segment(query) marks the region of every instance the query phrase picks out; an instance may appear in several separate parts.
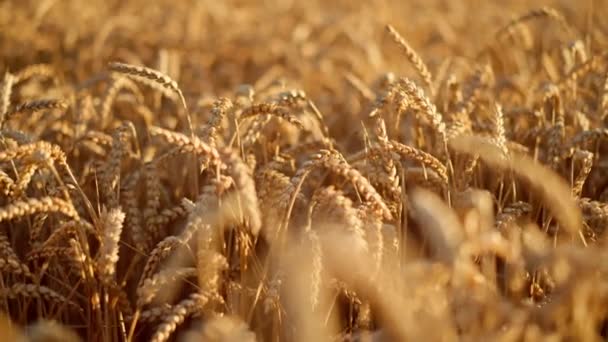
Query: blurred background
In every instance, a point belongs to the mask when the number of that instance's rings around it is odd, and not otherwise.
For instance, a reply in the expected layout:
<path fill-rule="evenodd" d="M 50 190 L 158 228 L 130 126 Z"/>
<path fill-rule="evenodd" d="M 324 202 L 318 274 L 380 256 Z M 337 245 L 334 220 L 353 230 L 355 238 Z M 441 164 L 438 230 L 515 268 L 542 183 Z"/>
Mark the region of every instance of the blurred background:
<path fill-rule="evenodd" d="M 51 63 L 68 71 L 67 76 L 83 81 L 103 69 L 108 61 L 117 59 L 134 64 L 142 64 L 167 72 L 189 91 L 219 92 L 242 83 L 253 83 L 274 67 L 281 69 L 273 71 L 298 80 L 322 77 L 324 72 L 355 71 L 364 81 L 374 77 L 378 72 L 390 70 L 400 73 L 409 67 L 385 33 L 384 25 L 389 23 L 396 27 L 434 71 L 446 58 L 474 58 L 482 48 L 494 40 L 494 33 L 510 19 L 531 9 L 546 5 L 556 8 L 583 34 L 595 27 L 597 36 L 585 39 L 602 42 L 606 40 L 608 4 L 605 0 L 555 0 L 551 1 L 495 0 L 325 1 L 270 0 L 262 1 L 103 1 L 42 0 L 38 1 L 0 1 L 0 70 L 14 70 L 33 63 Z M 541 20 L 532 24 L 534 40 L 529 49 L 550 39 L 563 36 L 559 26 Z"/>

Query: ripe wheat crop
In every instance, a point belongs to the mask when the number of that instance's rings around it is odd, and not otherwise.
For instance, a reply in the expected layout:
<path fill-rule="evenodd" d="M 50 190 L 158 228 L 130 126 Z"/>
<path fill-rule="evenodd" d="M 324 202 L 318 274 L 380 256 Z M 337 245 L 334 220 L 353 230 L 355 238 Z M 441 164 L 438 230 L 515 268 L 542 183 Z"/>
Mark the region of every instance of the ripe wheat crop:
<path fill-rule="evenodd" d="M 608 335 L 608 156 L 608 13 L 607 0 L 487 1 L 410 0 L 330 1 L 186 1 L 100 0 L 24 1 L 0 1 L 0 341 L 32 341 L 605 341 Z"/>

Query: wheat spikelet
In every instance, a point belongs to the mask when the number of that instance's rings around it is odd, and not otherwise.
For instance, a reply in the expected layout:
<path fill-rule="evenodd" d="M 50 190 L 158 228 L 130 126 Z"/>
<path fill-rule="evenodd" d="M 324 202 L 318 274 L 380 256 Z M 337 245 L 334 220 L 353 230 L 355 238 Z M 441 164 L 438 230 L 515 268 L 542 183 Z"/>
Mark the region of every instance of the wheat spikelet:
<path fill-rule="evenodd" d="M 140 321 L 146 323 L 151 323 L 159 321 L 171 314 L 172 305 L 165 303 L 161 304 L 161 305 L 147 309 L 141 312 L 139 318 Z"/>
<path fill-rule="evenodd" d="M 360 172 L 353 168 L 334 152 L 330 151 L 322 151 L 314 157 L 313 164 L 321 165 L 335 173 L 344 177 L 354 184 L 362 197 L 367 201 L 371 201 L 388 221 L 392 219 L 392 215 L 381 197 L 365 177 L 362 176 Z M 297 173 L 292 180 L 292 184 L 294 184 L 294 180 L 298 180 Z"/>
<path fill-rule="evenodd" d="M 143 269 L 140 282 L 141 287 L 142 282 L 149 278 L 154 274 L 155 270 L 163 259 L 170 255 L 176 248 L 184 243 L 180 238 L 173 236 L 169 236 L 162 240 L 153 248 L 148 257 L 145 265 Z"/>
<path fill-rule="evenodd" d="M 341 191 L 337 190 L 332 186 L 317 191 L 312 198 L 312 205 L 313 209 L 311 214 L 312 222 L 311 222 L 313 229 L 317 226 L 321 227 L 325 226 L 329 228 L 334 224 L 339 229 L 344 229 L 355 237 L 358 244 L 356 247 L 367 251 L 367 244 L 365 238 L 365 234 L 362 227 L 362 223 L 359 218 L 357 210 L 353 208 L 352 201 L 343 195 Z"/>
<path fill-rule="evenodd" d="M 387 203 L 394 204 L 399 203 L 401 196 L 401 191 L 400 180 L 398 177 L 397 168 L 395 162 L 390 158 L 372 158 L 371 162 L 363 162 L 358 165 L 353 163 L 354 167 L 358 169 L 383 196 Z"/>
<path fill-rule="evenodd" d="M 132 127 L 129 123 L 125 122 L 115 130 L 113 134 L 112 147 L 105 165 L 100 174 L 100 182 L 101 180 L 103 194 L 107 200 L 110 208 L 118 207 L 118 192 L 120 183 L 121 169 L 121 164 L 128 151 L 130 134 Z"/>
<path fill-rule="evenodd" d="M 50 259 L 54 257 L 63 257 L 72 258 L 74 254 L 74 250 L 70 247 L 62 247 L 46 246 L 41 247 L 29 252 L 26 257 L 27 261 L 33 261 L 41 259 Z M 78 260 L 77 266 L 79 270 L 81 268 L 81 264 Z"/>
<path fill-rule="evenodd" d="M 400 181 L 396 164 L 390 154 L 380 153 L 379 159 L 372 157 L 371 162 L 368 164 L 372 167 L 378 165 L 382 168 L 380 172 L 373 172 L 367 177 L 372 177 L 371 182 L 379 184 L 385 188 L 389 195 L 389 198 L 399 203 L 401 191 Z M 386 149 L 389 139 L 384 120 L 378 117 L 376 120 L 375 130 L 380 146 L 384 149 Z"/>
<path fill-rule="evenodd" d="M 1 90 L 0 105 L 0 129 L 3 125 L 7 118 L 11 101 L 11 97 L 14 80 L 14 76 L 7 72 L 4 77 L 2 84 Z"/>
<path fill-rule="evenodd" d="M 5 274 L 22 275 L 31 278 L 33 277 L 28 266 L 14 259 L 6 257 L 0 257 L 0 272 L 3 272 Z"/>
<path fill-rule="evenodd" d="M 107 148 L 111 147 L 112 141 L 113 140 L 112 136 L 102 132 L 96 131 L 87 131 L 83 137 L 82 135 L 81 141 L 90 141 L 105 148 Z"/>
<path fill-rule="evenodd" d="M 568 32 L 573 31 L 565 19 L 559 12 L 552 8 L 548 7 L 542 7 L 537 9 L 532 10 L 512 20 L 506 25 L 501 28 L 497 31 L 496 36 L 499 37 L 503 36 L 505 33 L 509 33 L 513 31 L 513 28 L 527 21 L 533 20 L 541 18 L 548 18 L 555 21 L 561 26 Z"/>
<path fill-rule="evenodd" d="M 601 61 L 605 60 L 608 55 L 605 54 L 601 55 L 593 55 L 590 59 L 574 68 L 565 76 L 559 81 L 558 86 L 561 91 L 567 88 L 570 88 L 570 90 L 575 89 L 572 85 L 578 80 L 592 71 L 598 69 Z"/>
<path fill-rule="evenodd" d="M 260 138 L 263 132 L 262 130 L 264 126 L 270 122 L 272 118 L 271 116 L 258 116 L 253 118 L 253 119 L 247 128 L 245 134 L 241 140 L 241 145 L 245 147 L 249 147 L 257 142 Z"/>
<path fill-rule="evenodd" d="M 141 285 L 137 289 L 137 306 L 141 307 L 151 302 L 159 291 L 165 286 L 174 286 L 177 281 L 181 281 L 186 278 L 192 277 L 197 275 L 197 271 L 196 268 L 190 267 L 184 267 L 182 268 L 168 268 L 160 271 L 151 277 L 145 279 Z"/>
<path fill-rule="evenodd" d="M 182 203 L 183 204 L 176 205 L 170 208 L 163 209 L 157 214 L 152 216 L 146 221 L 147 229 L 154 233 L 155 231 L 159 234 L 163 231 L 168 223 L 181 217 L 187 216 L 189 212 L 190 205 L 186 205 Z"/>
<path fill-rule="evenodd" d="M 28 277 L 32 277 L 32 275 L 29 268 L 26 264 L 22 263 L 17 255 L 14 251 L 7 237 L 4 233 L 0 233 L 0 269 L 4 272 L 9 272 L 13 274 L 19 275 L 23 275 Z"/>
<path fill-rule="evenodd" d="M 308 230 L 306 234 L 311 250 L 312 261 L 310 285 L 310 291 L 311 309 L 313 312 L 316 310 L 320 303 L 319 304 L 321 293 L 322 282 L 323 260 L 322 262 L 323 255 L 321 247 L 318 236 L 314 230 Z"/>
<path fill-rule="evenodd" d="M 43 242 L 39 248 L 44 248 L 61 243 L 65 237 L 70 237 L 68 236 L 76 237 L 79 232 L 85 232 L 97 237 L 97 232 L 89 222 L 81 220 L 71 220 L 73 221 L 62 222 L 59 226 L 55 228 L 45 241 Z"/>
<path fill-rule="evenodd" d="M 205 241 L 207 233 L 202 229 L 198 238 L 197 264 L 199 284 L 198 284 L 200 288 L 199 293 L 213 296 L 217 296 L 220 288 L 221 272 L 228 268 L 228 264 L 224 256 L 212 250 L 210 245 L 205 245 L 210 241 Z"/>
<path fill-rule="evenodd" d="M 399 159 L 403 158 L 406 159 L 412 159 L 418 162 L 424 166 L 428 167 L 438 175 L 440 176 L 443 181 L 447 184 L 448 178 L 447 174 L 447 170 L 443 163 L 438 160 L 430 154 L 415 148 L 407 146 L 395 141 L 391 141 L 387 143 L 385 148 L 389 151 L 395 153 L 399 156 Z"/>
<path fill-rule="evenodd" d="M 572 192 L 575 197 L 580 197 L 585 183 L 592 169 L 593 163 L 594 154 L 590 152 L 582 150 L 577 150 L 573 156 L 573 164 L 575 159 L 581 160 L 581 168 L 578 175 L 576 177 L 572 186 Z"/>
<path fill-rule="evenodd" d="M 163 322 L 159 325 L 154 334 L 150 339 L 151 342 L 162 342 L 167 341 L 178 326 L 183 323 L 187 316 L 189 316 L 200 310 L 202 306 L 208 302 L 209 298 L 208 296 L 197 293 L 193 293 L 188 298 L 183 300 L 176 305 L 172 307 L 168 315 L 163 317 Z"/>
<path fill-rule="evenodd" d="M 191 138 L 179 133 L 170 131 L 159 127 L 149 127 L 149 133 L 153 136 L 161 138 L 170 144 L 175 146 L 182 153 L 194 153 L 198 155 L 209 159 L 213 162 L 217 162 L 221 159 L 217 149 L 207 144 L 198 138 L 197 137 Z"/>
<path fill-rule="evenodd" d="M 297 89 L 293 89 L 291 90 L 282 92 L 276 95 L 276 103 L 281 106 L 292 108 L 297 108 L 302 105 L 306 103 L 308 99 L 306 94 L 303 90 Z"/>
<path fill-rule="evenodd" d="M 471 121 L 471 114 L 478 105 L 478 102 L 484 88 L 487 84 L 488 73 L 486 69 L 482 68 L 476 68 L 474 73 L 466 79 L 462 100 L 457 103 L 455 109 L 450 113 L 450 117 L 455 121 L 453 125 L 451 134 L 449 134 L 450 138 L 464 132 L 470 132 L 472 124 Z"/>
<path fill-rule="evenodd" d="M 148 257 L 145 265 L 143 269 L 139 287 L 145 279 L 147 279 L 153 275 L 155 270 L 163 259 L 170 255 L 177 248 L 188 243 L 191 239 L 196 231 L 199 227 L 190 223 L 179 236 L 167 236 L 162 240 L 153 248 Z"/>
<path fill-rule="evenodd" d="M 394 100 L 398 92 L 398 87 L 396 83 L 391 83 L 385 91 L 379 93 L 373 103 L 372 108 L 369 115 L 370 118 L 374 118 L 378 116 L 382 110 L 386 109 L 390 103 Z"/>
<path fill-rule="evenodd" d="M 39 245 L 41 236 L 46 222 L 48 218 L 48 214 L 39 214 L 41 215 L 36 215 L 33 220 L 29 233 L 30 237 L 30 240 L 33 246 L 35 246 Z"/>
<path fill-rule="evenodd" d="M 61 213 L 66 216 L 72 218 L 77 218 L 78 214 L 70 203 L 58 198 L 52 197 L 44 197 L 42 198 L 32 198 L 20 201 L 15 201 L 1 208 L 0 209 L 0 222 L 5 221 L 38 213 L 52 213 L 54 212 Z"/>
<path fill-rule="evenodd" d="M 494 121 L 494 131 L 493 140 L 498 148 L 501 150 L 504 155 L 508 155 L 509 151 L 508 152 L 507 140 L 505 132 L 504 114 L 500 105 L 496 103 L 494 106 L 494 114 L 495 112 Z"/>
<path fill-rule="evenodd" d="M 2 171 L 0 171 L 0 188 L 3 195 L 8 196 L 13 193 L 13 189 L 15 185 L 14 181 L 9 175 Z"/>
<path fill-rule="evenodd" d="M 214 102 L 209 120 L 205 128 L 205 131 L 202 137 L 203 141 L 207 141 L 211 147 L 217 147 L 217 142 L 218 134 L 221 129 L 222 124 L 224 119 L 229 111 L 234 107 L 233 103 L 227 98 L 220 98 Z"/>
<path fill-rule="evenodd" d="M 588 198 L 578 198 L 578 204 L 582 211 L 585 221 L 598 235 L 604 233 L 605 231 L 606 224 L 608 224 L 608 205 L 603 202 L 595 201 Z"/>
<path fill-rule="evenodd" d="M 125 217 L 124 212 L 119 208 L 113 208 L 108 211 L 103 211 L 100 216 L 100 220 L 102 229 L 102 236 L 100 248 L 98 253 L 98 257 L 96 266 L 101 278 L 106 280 L 109 284 L 111 282 L 115 275 L 116 262 L 118 261 L 118 253 L 120 236 L 122 232 L 123 224 Z"/>
<path fill-rule="evenodd" d="M 433 81 L 431 74 L 428 69 L 426 65 L 420 57 L 416 52 L 398 32 L 395 28 L 390 25 L 386 25 L 386 29 L 389 34 L 395 43 L 399 46 L 406 56 L 408 60 L 412 63 L 426 84 L 432 96 L 434 92 Z"/>
<path fill-rule="evenodd" d="M 162 236 L 162 231 L 159 226 L 154 224 L 154 220 L 157 216 L 161 204 L 160 201 L 162 184 L 160 182 L 158 170 L 156 163 L 149 163 L 144 168 L 145 195 L 146 193 L 145 202 L 145 207 L 143 211 L 143 215 L 146 227 L 146 230 L 152 234 L 155 240 Z"/>
<path fill-rule="evenodd" d="M 143 97 L 136 85 L 126 77 L 113 77 L 110 86 L 106 90 L 104 96 L 101 101 L 99 114 L 102 125 L 105 125 L 108 121 L 112 107 L 112 105 L 116 98 L 118 94 L 122 89 L 126 89 L 132 92 L 137 98 L 139 103 L 143 102 Z"/>
<path fill-rule="evenodd" d="M 564 150 L 564 154 L 571 155 L 574 151 L 574 147 L 581 147 L 595 140 L 602 138 L 608 138 L 608 129 L 600 128 L 595 128 L 597 129 L 588 130 L 577 133 L 574 137 L 572 137 Z"/>
<path fill-rule="evenodd" d="M 194 131 L 192 121 L 185 98 L 176 81 L 173 80 L 168 76 L 156 70 L 145 67 L 116 62 L 111 62 L 109 65 L 110 70 L 132 77 L 135 80 L 148 85 L 152 85 L 157 84 L 161 86 L 160 89 L 166 89 L 178 95 L 182 105 L 186 111 L 186 117 L 189 130 L 194 138 Z M 151 81 L 151 83 L 145 81 Z M 155 89 L 159 89 L 157 86 Z"/>
<path fill-rule="evenodd" d="M 276 104 L 272 103 L 259 103 L 251 106 L 242 111 L 238 119 L 244 119 L 261 115 L 269 115 L 276 116 L 292 124 L 301 129 L 303 128 L 301 121 L 294 117 L 285 109 Z"/>
<path fill-rule="evenodd" d="M 413 107 L 418 109 L 428 116 L 436 132 L 442 136 L 445 142 L 446 132 L 446 128 L 441 114 L 437 111 L 435 106 L 425 94 L 423 90 L 412 81 L 406 78 L 401 78 L 398 82 L 399 90 L 404 92 L 405 96 L 410 100 Z"/>
<path fill-rule="evenodd" d="M 55 79 L 56 75 L 56 71 L 51 65 L 47 64 L 34 64 L 26 67 L 15 73 L 14 78 L 14 84 L 17 85 L 33 78 L 40 78 Z"/>
<path fill-rule="evenodd" d="M 35 161 L 43 161 L 48 157 L 55 161 L 57 161 L 65 166 L 66 165 L 66 157 L 62 150 L 59 146 L 43 141 L 37 141 L 0 152 L 0 162 L 4 162 L 11 161 L 15 159 L 20 159 L 29 158 Z"/>
<path fill-rule="evenodd" d="M 374 210 L 367 204 L 362 204 L 357 209 L 357 215 L 362 224 L 362 227 L 365 233 L 365 237 L 371 254 L 374 261 L 374 271 L 379 271 L 382 266 L 384 253 L 385 253 L 383 227 L 382 218 L 374 214 Z"/>
<path fill-rule="evenodd" d="M 38 163 L 28 163 L 19 173 L 19 178 L 17 182 L 12 186 L 10 194 L 11 197 L 21 197 L 30 183 L 34 175 L 38 170 L 40 166 Z"/>
<path fill-rule="evenodd" d="M 267 238 L 273 237 L 277 234 L 277 229 L 287 212 L 289 204 L 289 198 L 290 194 L 293 190 L 292 184 L 289 177 L 269 166 L 255 173 L 255 179 L 260 211 L 262 214 L 262 233 Z M 294 207 L 299 209 L 304 207 L 305 200 L 304 196 L 298 193 L 295 200 Z"/>
<path fill-rule="evenodd" d="M 141 81 L 140 77 L 151 81 L 177 94 L 182 102 L 184 108 L 187 108 L 185 100 L 177 83 L 168 76 L 156 70 L 141 66 L 137 66 L 118 62 L 112 62 L 108 65 L 110 70 L 123 74 L 130 77 L 134 77 L 134 80 Z"/>
<path fill-rule="evenodd" d="M 18 105 L 7 112 L 5 117 L 7 120 L 18 114 L 29 113 L 33 113 L 44 110 L 59 109 L 67 109 L 67 103 L 62 100 L 50 99 L 40 99 Z"/>
<path fill-rule="evenodd" d="M 141 177 L 141 172 L 134 172 L 127 176 L 121 187 L 120 192 L 121 199 L 126 215 L 125 226 L 131 234 L 132 239 L 136 248 L 143 252 L 147 251 L 152 242 L 152 239 L 149 233 L 144 228 L 142 217 L 142 213 L 139 207 L 138 199 L 139 199 L 137 186 Z"/>
<path fill-rule="evenodd" d="M 83 310 L 76 304 L 55 291 L 45 286 L 41 286 L 33 284 L 17 283 L 8 288 L 4 288 L 0 289 L 0 297 L 9 298 L 21 298 L 19 297 L 38 298 L 57 304 L 66 304 L 79 311 Z"/>
<path fill-rule="evenodd" d="M 79 276 L 84 280 L 89 282 L 93 281 L 94 277 L 94 270 L 89 257 L 85 251 L 82 244 L 74 238 L 70 238 L 68 241 L 69 248 L 67 256 L 70 262 L 74 267 L 75 271 L 79 272 Z M 95 306 L 99 305 L 99 303 L 94 303 Z"/>
<path fill-rule="evenodd" d="M 261 218 L 259 209 L 258 198 L 256 194 L 256 187 L 250 171 L 245 163 L 234 153 L 226 153 L 225 162 L 229 167 L 227 172 L 232 178 L 237 189 L 239 199 L 242 211 L 246 216 L 242 219 L 246 219 L 249 223 L 252 235 L 257 235 L 261 227 Z"/>
<path fill-rule="evenodd" d="M 503 232 L 508 228 L 510 224 L 514 223 L 517 219 L 532 211 L 531 205 L 525 202 L 519 201 L 510 204 L 503 208 L 500 214 L 497 215 L 495 225 L 498 231 Z"/>

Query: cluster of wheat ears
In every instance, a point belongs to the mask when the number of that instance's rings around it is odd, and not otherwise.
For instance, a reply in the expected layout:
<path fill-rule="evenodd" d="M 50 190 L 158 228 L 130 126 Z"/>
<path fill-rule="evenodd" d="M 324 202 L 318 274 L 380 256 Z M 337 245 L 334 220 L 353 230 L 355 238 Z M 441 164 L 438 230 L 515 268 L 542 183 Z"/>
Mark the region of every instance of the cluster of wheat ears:
<path fill-rule="evenodd" d="M 268 1 L 263 4 L 159 1 L 10 1 L 0 3 L 0 283 L 0 335 L 15 341 L 478 341 L 602 341 L 608 336 L 608 253 L 604 230 L 608 222 L 608 105 L 608 11 L 603 0 L 572 8 L 557 0 L 554 7 L 531 7 L 513 0 L 513 14 L 501 9 L 503 1 L 434 1 L 400 4 L 380 0 L 367 3 Z"/>

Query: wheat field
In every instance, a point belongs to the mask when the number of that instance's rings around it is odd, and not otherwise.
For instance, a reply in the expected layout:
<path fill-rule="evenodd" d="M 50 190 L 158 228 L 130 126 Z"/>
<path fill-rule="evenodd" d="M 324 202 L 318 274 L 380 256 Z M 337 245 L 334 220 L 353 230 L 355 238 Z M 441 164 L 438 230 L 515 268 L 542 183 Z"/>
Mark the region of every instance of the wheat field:
<path fill-rule="evenodd" d="M 605 341 L 608 336 L 608 165 L 608 2 L 601 0 L 568 1 L 482 0 L 266 1 L 10 0 L 0 2 L 0 338 L 7 341 L 247 341 Z"/>

